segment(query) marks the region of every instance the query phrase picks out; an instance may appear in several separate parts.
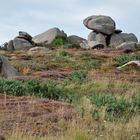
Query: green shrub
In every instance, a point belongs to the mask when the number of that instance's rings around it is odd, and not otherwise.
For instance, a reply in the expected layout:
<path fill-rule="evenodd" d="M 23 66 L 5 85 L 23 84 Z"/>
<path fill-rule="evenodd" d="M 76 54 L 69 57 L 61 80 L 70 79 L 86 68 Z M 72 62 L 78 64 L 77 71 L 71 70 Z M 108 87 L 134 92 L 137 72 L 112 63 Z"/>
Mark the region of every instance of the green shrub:
<path fill-rule="evenodd" d="M 73 102 L 74 99 L 75 101 L 76 96 L 73 91 L 67 90 L 66 91 L 63 85 L 62 87 L 62 84 L 54 80 L 50 79 L 43 81 L 42 81 L 38 79 L 32 79 L 20 81 L 13 80 L 9 80 L 2 78 L 0 78 L 0 93 L 5 93 L 9 95 L 20 96 L 33 96 L 47 98 L 57 100 L 61 99 L 68 102 Z"/>
<path fill-rule="evenodd" d="M 83 71 L 80 71 L 76 70 L 78 71 L 74 71 L 70 74 L 69 78 L 71 81 L 78 82 L 82 82 L 87 76 L 87 72 Z"/>
<path fill-rule="evenodd" d="M 69 57 L 70 55 L 68 52 L 62 49 L 60 50 L 55 54 L 59 57 Z"/>
<path fill-rule="evenodd" d="M 55 37 L 56 38 L 52 41 L 52 45 L 56 45 L 57 46 L 67 44 L 68 42 L 66 38 L 61 36 L 59 36 Z"/>
<path fill-rule="evenodd" d="M 22 82 L 14 80 L 10 80 L 2 78 L 0 78 L 0 92 L 3 93 L 7 93 L 13 95 L 20 96 L 25 95 L 26 88 L 25 87 L 22 83 Z"/>
<path fill-rule="evenodd" d="M 113 120 L 111 119 L 124 118 L 128 119 L 130 118 L 134 115 L 132 114 L 137 114 L 139 110 L 140 113 L 140 98 L 134 96 L 132 99 L 133 100 L 127 99 L 126 99 L 122 96 L 118 98 L 113 94 L 109 94 L 99 93 L 101 94 L 96 94 L 92 96 L 89 97 L 89 100 L 90 98 L 92 104 L 96 106 L 96 108 L 90 113 L 94 116 L 97 117 L 97 116 L 99 117 L 100 112 L 100 108 L 103 107 L 107 108 L 106 109 L 105 116 L 106 114 L 106 119 Z"/>
<path fill-rule="evenodd" d="M 86 69 L 98 68 L 100 64 L 95 61 L 86 61 L 82 63 L 82 67 Z"/>
<path fill-rule="evenodd" d="M 88 53 L 83 53 L 85 54 L 81 54 L 80 57 L 82 60 L 87 60 L 96 59 L 98 57 L 96 55 Z"/>

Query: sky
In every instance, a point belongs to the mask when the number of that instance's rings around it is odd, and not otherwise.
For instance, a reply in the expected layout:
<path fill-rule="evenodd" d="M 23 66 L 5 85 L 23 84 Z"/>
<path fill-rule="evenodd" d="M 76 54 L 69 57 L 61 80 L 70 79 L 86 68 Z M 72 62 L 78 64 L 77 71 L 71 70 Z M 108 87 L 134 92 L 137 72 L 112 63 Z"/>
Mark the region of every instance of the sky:
<path fill-rule="evenodd" d="M 83 24 L 83 20 L 87 17 L 93 15 L 106 15 L 111 17 L 116 23 L 116 28 L 122 30 L 127 33 L 134 33 L 140 41 L 140 0 L 1 0 L 0 9 L 0 44 L 7 42 L 13 38 L 18 35 L 18 31 L 23 31 L 27 32 L 31 35 L 34 36 L 48 30 L 49 29 L 54 27 L 58 27 L 60 29 L 65 31 L 69 35 L 77 35 L 86 38 L 91 31 L 91 30 L 87 29 Z"/>

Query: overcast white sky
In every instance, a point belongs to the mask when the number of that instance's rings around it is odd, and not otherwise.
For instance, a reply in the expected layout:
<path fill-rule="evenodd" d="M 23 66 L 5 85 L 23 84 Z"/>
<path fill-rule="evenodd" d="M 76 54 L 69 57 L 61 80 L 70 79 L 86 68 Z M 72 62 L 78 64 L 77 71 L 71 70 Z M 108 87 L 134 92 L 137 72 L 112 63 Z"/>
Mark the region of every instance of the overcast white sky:
<path fill-rule="evenodd" d="M 4 42 L 14 38 L 18 33 L 18 31 L 25 31 L 33 36 L 40 33 L 45 31 L 53 27 L 57 27 L 64 30 L 68 35 L 73 35 L 73 34 L 81 36 L 86 38 L 90 30 L 86 28 L 83 24 L 83 19 L 89 16 L 94 15 L 107 15 L 112 17 L 116 21 L 117 28 L 121 29 L 125 32 L 131 32 L 135 34 L 140 41 L 140 0 L 1 0 L 0 9 L 0 43 L 4 43 Z"/>

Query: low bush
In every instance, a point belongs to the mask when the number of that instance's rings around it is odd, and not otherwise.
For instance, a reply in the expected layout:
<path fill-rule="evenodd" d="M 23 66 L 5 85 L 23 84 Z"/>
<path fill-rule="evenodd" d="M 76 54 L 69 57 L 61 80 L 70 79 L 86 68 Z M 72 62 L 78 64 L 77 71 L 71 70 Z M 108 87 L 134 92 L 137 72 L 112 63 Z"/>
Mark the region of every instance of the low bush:
<path fill-rule="evenodd" d="M 85 54 L 81 54 L 80 57 L 82 60 L 87 60 L 96 59 L 98 57 L 96 55 L 88 53 L 83 53 Z"/>
<path fill-rule="evenodd" d="M 69 79 L 74 82 L 83 82 L 83 79 L 84 81 L 87 76 L 87 72 L 85 71 L 81 71 L 75 70 L 77 71 L 74 71 L 70 74 Z"/>
<path fill-rule="evenodd" d="M 22 82 L 14 80 L 9 80 L 2 78 L 0 78 L 0 92 L 3 93 L 7 93 L 13 95 L 20 96 L 25 95 L 26 91 L 26 89 L 24 85 L 23 86 Z"/>
<path fill-rule="evenodd" d="M 68 42 L 66 38 L 62 36 L 59 36 L 55 37 L 56 38 L 52 41 L 52 45 L 56 45 L 57 46 L 67 44 Z"/>
<path fill-rule="evenodd" d="M 125 118 L 125 120 L 129 119 L 134 115 L 132 114 L 137 114 L 140 110 L 140 106 L 139 101 L 140 103 L 140 98 L 134 97 L 130 100 L 131 99 L 125 99 L 123 96 L 119 97 L 116 96 L 112 94 L 108 94 L 100 93 L 101 94 L 96 94 L 92 96 L 89 97 L 89 100 L 90 98 L 92 104 L 96 106 L 92 112 L 91 112 L 93 116 L 99 117 L 100 112 L 100 108 L 103 107 L 105 108 L 105 118 L 110 120 L 114 119 Z"/>
<path fill-rule="evenodd" d="M 94 68 L 98 68 L 100 66 L 99 62 L 95 61 L 86 61 L 82 63 L 81 62 L 81 67 L 85 69 L 89 69 L 87 70 Z"/>
<path fill-rule="evenodd" d="M 9 80 L 2 78 L 0 78 L 0 93 L 5 93 L 9 95 L 20 96 L 33 96 L 47 98 L 57 100 L 64 100 L 68 102 L 72 102 L 75 98 L 76 96 L 73 92 L 69 90 L 65 90 L 62 85 L 61 87 L 60 85 L 62 84 L 54 80 L 50 79 L 43 81 L 42 81 L 38 79 L 25 80 L 21 81 L 13 80 Z"/>

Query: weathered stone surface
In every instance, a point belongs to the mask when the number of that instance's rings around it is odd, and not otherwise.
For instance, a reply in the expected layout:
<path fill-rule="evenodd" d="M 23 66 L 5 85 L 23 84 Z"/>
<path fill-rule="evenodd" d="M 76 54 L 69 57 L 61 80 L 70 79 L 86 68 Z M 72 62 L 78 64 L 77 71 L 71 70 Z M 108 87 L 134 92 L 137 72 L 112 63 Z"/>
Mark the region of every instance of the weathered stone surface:
<path fill-rule="evenodd" d="M 127 41 L 136 42 L 137 44 L 138 41 L 137 37 L 132 33 L 127 34 L 129 33 L 121 33 L 120 35 L 126 43 Z"/>
<path fill-rule="evenodd" d="M 68 36 L 68 38 L 67 38 L 70 43 L 75 44 L 79 44 L 83 42 L 84 41 L 85 41 L 87 40 L 83 38 L 75 35 L 70 35 L 72 36 Z"/>
<path fill-rule="evenodd" d="M 64 33 L 63 29 L 61 32 L 60 29 L 56 28 L 52 28 L 50 29 L 49 30 L 34 37 L 33 36 L 33 41 L 36 43 L 42 43 L 49 44 L 54 40 L 52 39 L 56 39 L 54 38 L 58 36 L 67 37 L 66 33 Z"/>
<path fill-rule="evenodd" d="M 19 31 L 19 35 L 18 38 L 22 38 L 26 40 L 31 41 L 32 40 L 32 36 L 28 34 L 28 33 L 23 31 Z"/>
<path fill-rule="evenodd" d="M 48 51 L 49 49 L 50 48 L 40 47 L 34 47 L 28 50 L 31 51 Z"/>
<path fill-rule="evenodd" d="M 123 43 L 124 41 L 124 40 L 120 34 L 113 34 L 110 39 L 109 47 L 110 46 L 111 47 L 115 47 Z"/>
<path fill-rule="evenodd" d="M 88 43 L 89 47 L 93 49 L 96 48 L 104 48 L 106 46 L 106 42 L 105 35 L 101 34 L 102 33 L 91 32 L 88 36 Z"/>
<path fill-rule="evenodd" d="M 133 42 L 137 43 L 138 42 L 137 38 L 134 34 L 130 33 L 130 34 L 125 33 L 122 33 L 118 34 L 114 34 L 111 36 L 110 43 L 110 47 L 115 47 L 123 43 L 124 42 Z"/>
<path fill-rule="evenodd" d="M 137 43 L 137 48 L 140 49 L 140 42 Z"/>
<path fill-rule="evenodd" d="M 13 40 L 11 40 L 8 42 L 7 49 L 8 50 L 14 50 Z"/>
<path fill-rule="evenodd" d="M 80 47 L 83 49 L 90 49 L 89 44 L 88 46 L 88 42 L 83 40 L 81 44 L 80 42 Z"/>
<path fill-rule="evenodd" d="M 97 32 L 109 35 L 114 33 L 115 31 L 115 23 L 111 17 L 102 15 L 94 15 L 89 17 L 86 18 L 86 20 L 85 18 L 83 22 L 86 27 Z"/>
<path fill-rule="evenodd" d="M 134 51 L 137 50 L 137 44 L 134 42 L 125 42 L 123 43 L 118 46 L 116 46 L 116 48 L 125 49 L 130 51 Z"/>
<path fill-rule="evenodd" d="M 13 67 L 11 66 L 9 61 L 8 60 L 5 56 L 0 55 L 0 67 L 1 71 L 0 69 L 0 75 L 8 78 L 9 77 L 13 77 L 19 75 L 18 71 Z"/>
<path fill-rule="evenodd" d="M 135 65 L 136 66 L 140 69 L 140 61 L 131 61 L 119 67 L 116 68 L 121 69 L 122 69 L 126 67 L 131 65 Z"/>
<path fill-rule="evenodd" d="M 28 49 L 33 47 L 34 45 L 29 42 L 29 41 L 22 38 L 15 38 L 13 41 L 13 45 L 15 50 L 23 50 Z"/>

